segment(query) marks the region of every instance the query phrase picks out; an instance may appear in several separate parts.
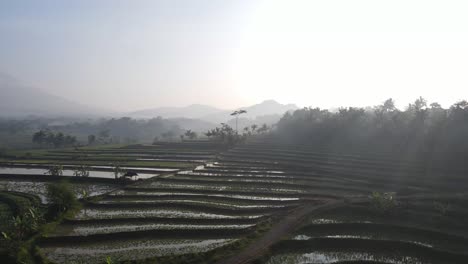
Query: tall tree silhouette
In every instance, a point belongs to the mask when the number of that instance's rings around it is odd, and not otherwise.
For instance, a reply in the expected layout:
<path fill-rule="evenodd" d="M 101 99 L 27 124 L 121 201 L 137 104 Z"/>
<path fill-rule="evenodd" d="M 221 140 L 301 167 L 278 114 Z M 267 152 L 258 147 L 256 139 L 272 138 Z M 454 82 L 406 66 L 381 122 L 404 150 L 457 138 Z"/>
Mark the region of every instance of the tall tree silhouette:
<path fill-rule="evenodd" d="M 236 118 L 236 134 L 238 134 L 238 117 L 239 115 L 247 113 L 247 111 L 245 110 L 239 109 L 241 110 L 234 111 L 232 114 L 231 112 L 231 116 L 235 116 Z"/>

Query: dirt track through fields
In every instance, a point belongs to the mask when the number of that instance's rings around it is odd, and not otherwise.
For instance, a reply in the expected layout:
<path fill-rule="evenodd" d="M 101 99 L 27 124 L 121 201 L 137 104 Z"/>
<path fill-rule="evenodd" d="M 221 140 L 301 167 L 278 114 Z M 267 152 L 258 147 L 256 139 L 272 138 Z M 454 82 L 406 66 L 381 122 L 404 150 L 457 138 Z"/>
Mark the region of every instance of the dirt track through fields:
<path fill-rule="evenodd" d="M 289 212 L 288 215 L 283 218 L 277 223 L 273 225 L 271 229 L 260 238 L 252 243 L 246 248 L 237 254 L 225 260 L 218 262 L 218 264 L 246 264 L 251 262 L 267 253 L 269 247 L 294 231 L 303 221 L 306 216 L 312 215 L 326 209 L 330 209 L 344 205 L 344 200 L 328 200 L 327 202 L 317 205 L 312 205 L 304 204 Z"/>

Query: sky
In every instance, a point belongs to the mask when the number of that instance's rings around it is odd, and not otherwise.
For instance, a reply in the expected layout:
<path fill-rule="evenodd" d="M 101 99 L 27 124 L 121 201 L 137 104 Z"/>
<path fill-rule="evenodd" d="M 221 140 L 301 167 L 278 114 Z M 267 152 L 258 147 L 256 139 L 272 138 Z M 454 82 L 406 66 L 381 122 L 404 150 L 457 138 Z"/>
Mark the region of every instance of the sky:
<path fill-rule="evenodd" d="M 468 96 L 468 1 L 398 0 L 389 1 L 309 0 L 169 0 L 165 1 L 149 0 L 90 0 L 70 1 L 0 0 L 0 72 L 10 74 L 25 84 L 79 102 L 108 109 L 129 111 L 155 107 L 205 104 L 227 109 L 254 104 L 269 99 L 284 103 L 326 108 L 341 106 L 360 106 L 377 105 L 392 96 L 401 108 L 421 95 L 430 102 L 437 101 L 445 107 Z"/>

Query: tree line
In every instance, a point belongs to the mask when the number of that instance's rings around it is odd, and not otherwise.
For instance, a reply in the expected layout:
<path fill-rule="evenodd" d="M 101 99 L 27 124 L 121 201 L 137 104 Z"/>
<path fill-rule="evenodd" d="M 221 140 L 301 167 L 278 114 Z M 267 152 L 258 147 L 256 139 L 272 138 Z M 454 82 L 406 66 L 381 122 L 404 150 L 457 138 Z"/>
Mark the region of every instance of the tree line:
<path fill-rule="evenodd" d="M 428 103 L 424 98 L 420 97 L 403 110 L 396 109 L 394 99 L 389 99 L 377 106 L 365 108 L 351 107 L 340 108 L 337 112 L 316 108 L 303 108 L 291 113 L 286 113 L 277 124 L 276 136 L 285 141 L 300 143 L 305 143 L 319 147 L 323 147 L 339 149 L 361 149 L 413 153 L 429 153 L 436 156 L 440 153 L 468 153 L 468 141 L 466 137 L 468 133 L 468 101 L 459 101 L 446 109 L 437 103 Z"/>
<path fill-rule="evenodd" d="M 46 129 L 47 130 L 41 130 L 33 134 L 32 138 L 32 142 L 39 145 L 43 147 L 46 146 L 60 147 L 73 146 L 77 144 L 77 140 L 76 137 L 71 135 L 65 134 L 61 132 L 56 132 L 56 133 Z"/>

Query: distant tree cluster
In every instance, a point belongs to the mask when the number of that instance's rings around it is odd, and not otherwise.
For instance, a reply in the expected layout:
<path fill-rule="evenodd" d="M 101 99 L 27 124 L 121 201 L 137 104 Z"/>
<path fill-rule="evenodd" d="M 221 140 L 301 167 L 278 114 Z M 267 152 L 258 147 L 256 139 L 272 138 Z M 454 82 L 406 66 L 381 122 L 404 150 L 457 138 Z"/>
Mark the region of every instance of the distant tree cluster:
<path fill-rule="evenodd" d="M 257 125 L 253 125 L 249 128 L 250 127 L 245 127 L 242 134 L 237 133 L 237 131 L 227 124 L 221 122 L 221 127 L 217 127 L 208 131 L 204 134 L 211 140 L 218 141 L 226 145 L 231 146 L 240 143 L 244 142 L 247 138 L 256 134 L 262 134 L 270 131 L 270 127 L 265 124 L 260 127 Z"/>
<path fill-rule="evenodd" d="M 55 133 L 49 130 L 41 130 L 33 134 L 32 139 L 33 143 L 37 144 L 43 147 L 46 146 L 60 147 L 73 146 L 77 144 L 77 140 L 75 136 L 67 135 L 69 134 L 65 135 L 64 133 L 60 132 Z"/>
<path fill-rule="evenodd" d="M 197 133 L 191 130 L 187 130 L 184 134 L 185 137 L 191 140 L 193 140 L 197 138 L 198 137 Z"/>
<path fill-rule="evenodd" d="M 393 100 L 388 98 L 383 104 L 370 108 L 357 108 L 353 107 L 341 108 L 336 112 L 332 112 L 318 108 L 306 108 L 298 110 L 293 113 L 286 113 L 277 125 L 277 134 L 284 140 L 306 143 L 317 146 L 341 149 L 363 148 L 393 151 L 395 150 L 418 153 L 424 152 L 431 153 L 447 151 L 452 153 L 459 152 L 468 152 L 468 105 L 468 101 L 461 101 L 453 105 L 448 109 L 443 109 L 439 103 L 428 104 L 424 98 L 420 97 L 415 102 L 408 105 L 406 109 L 402 111 L 397 109 Z"/>
<path fill-rule="evenodd" d="M 207 131 L 205 134 L 209 139 L 219 141 L 227 145 L 234 145 L 239 142 L 243 140 L 243 138 L 239 135 L 236 132 L 233 128 L 228 125 L 224 123 L 221 123 L 221 127 L 217 127 L 213 129 Z"/>
<path fill-rule="evenodd" d="M 258 125 L 254 124 L 253 125 L 244 127 L 243 131 L 245 135 L 249 136 L 257 134 L 263 134 L 269 132 L 271 128 L 268 125 L 264 124 L 263 125 L 259 127 Z"/>

